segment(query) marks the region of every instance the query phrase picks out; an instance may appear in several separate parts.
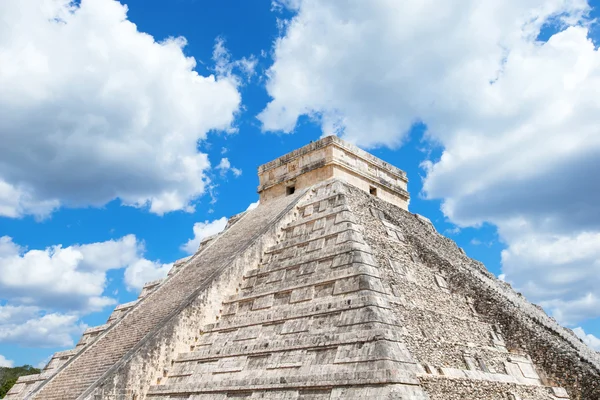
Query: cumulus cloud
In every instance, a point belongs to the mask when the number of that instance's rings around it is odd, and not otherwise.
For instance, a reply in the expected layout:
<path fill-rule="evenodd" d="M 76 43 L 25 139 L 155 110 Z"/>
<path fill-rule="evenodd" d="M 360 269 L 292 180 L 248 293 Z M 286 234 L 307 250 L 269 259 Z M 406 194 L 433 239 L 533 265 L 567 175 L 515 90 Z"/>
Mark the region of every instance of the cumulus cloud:
<path fill-rule="evenodd" d="M 160 273 L 164 273 L 167 266 L 154 263 L 143 258 L 144 246 L 134 235 L 128 235 L 116 240 L 64 247 L 57 245 L 41 250 L 34 249 L 28 250 L 18 245 L 8 236 L 0 237 L 0 292 L 2 298 L 18 304 L 82 312 L 98 311 L 109 305 L 115 304 L 115 300 L 103 294 L 106 284 L 106 271 L 125 268 L 126 284 L 132 288 L 139 288 L 142 284 L 135 277 L 148 277 L 156 279 Z"/>
<path fill-rule="evenodd" d="M 0 367 L 6 367 L 10 368 L 14 366 L 14 362 L 11 360 L 6 359 L 3 355 L 0 355 Z"/>
<path fill-rule="evenodd" d="M 259 116 L 265 130 L 293 131 L 299 115 L 310 115 L 319 120 L 325 134 L 336 133 L 365 146 L 381 144 L 393 146 L 400 143 L 413 123 L 424 120 L 437 135 L 453 134 L 467 114 L 469 122 L 480 122 L 479 127 L 488 127 L 482 117 L 493 117 L 499 99 L 493 97 L 503 84 L 492 87 L 490 82 L 507 76 L 512 80 L 508 57 L 521 55 L 512 51 L 532 53 L 537 32 L 550 17 L 564 14 L 576 19 L 587 10 L 587 4 L 581 0 L 563 1 L 521 0 L 480 2 L 468 0 L 440 5 L 416 1 L 392 2 L 381 0 L 366 2 L 351 0 L 324 4 L 314 0 L 279 2 L 298 12 L 287 25 L 284 36 L 277 40 L 274 50 L 275 62 L 269 70 L 267 88 L 272 100 Z M 502 112 L 518 113 L 518 107 L 504 105 Z"/>
<path fill-rule="evenodd" d="M 175 210 L 193 211 L 193 200 L 204 193 L 207 180 L 205 172 L 210 166 L 206 155 L 197 151 L 197 143 L 211 130 L 230 130 L 240 103 L 237 77 L 218 68 L 213 75 L 201 76 L 195 71 L 196 61 L 182 52 L 187 40 L 180 37 L 157 42 L 151 35 L 141 32 L 127 18 L 127 7 L 114 0 L 83 0 L 78 4 L 69 0 L 0 1 L 0 12 L 5 23 L 0 28 L 0 113 L 0 216 L 19 217 L 28 214 L 44 217 L 60 206 L 102 205 L 118 197 L 124 204 L 148 208 L 151 212 L 159 214 Z"/>
<path fill-rule="evenodd" d="M 591 348 L 595 350 L 600 352 L 600 339 L 591 334 L 587 334 L 581 327 L 578 327 L 572 330 Z"/>
<path fill-rule="evenodd" d="M 56 199 L 42 200 L 35 199 L 30 189 L 21 185 L 14 186 L 6 182 L 0 178 L 0 217 L 5 217 L 16 218 L 26 214 L 31 214 L 39 218 L 49 214 L 60 206 L 60 202 Z"/>
<path fill-rule="evenodd" d="M 37 347 L 66 347 L 75 345 L 72 337 L 80 335 L 88 326 L 80 322 L 78 315 L 70 315 L 58 313 L 45 313 L 38 309 L 32 310 L 31 307 L 15 307 L 7 306 L 23 314 L 19 315 L 12 315 L 12 318 L 6 319 L 0 319 L 0 343 L 11 344 L 17 344 L 22 346 Z M 0 307 L 0 314 L 4 314 L 2 309 L 6 307 Z"/>
<path fill-rule="evenodd" d="M 194 224 L 193 229 L 194 237 L 188 240 L 181 248 L 189 254 L 194 254 L 198 249 L 201 241 L 205 238 L 211 236 L 220 232 L 225 228 L 228 219 L 226 217 L 222 217 L 222 218 L 211 221 L 198 222 Z"/>
<path fill-rule="evenodd" d="M 0 237 L 0 297 L 6 304 L 0 306 L 0 342 L 35 347 L 65 347 L 74 345 L 72 338 L 82 333 L 88 326 L 79 319 L 84 315 L 101 310 L 118 302 L 105 292 L 107 281 L 107 271 L 124 269 L 124 282 L 129 291 L 138 290 L 147 282 L 164 277 L 172 265 L 144 259 L 145 245 L 133 235 L 127 235 L 122 238 L 95 243 L 66 246 L 57 245 L 42 249 L 27 249 L 18 245 L 8 236 Z"/>
<path fill-rule="evenodd" d="M 276 3 L 291 8 L 296 14 L 284 24 L 283 33 L 274 46 L 274 62 L 268 72 L 267 90 L 272 99 L 259 116 L 265 130 L 292 132 L 300 115 L 307 115 L 320 124 L 325 135 L 333 133 L 364 146 L 399 146 L 415 123 L 427 125 L 426 140 L 444 150 L 441 158 L 425 161 L 424 197 L 443 200 L 443 213 L 460 227 L 478 226 L 486 222 L 495 224 L 508 248 L 503 254 L 503 276 L 532 300 L 541 303 L 564 323 L 574 324 L 583 319 L 598 316 L 598 300 L 591 287 L 598 287 L 598 252 L 592 244 L 600 238 L 600 186 L 595 173 L 600 169 L 600 136 L 597 129 L 600 119 L 600 55 L 589 35 L 587 16 L 591 6 L 584 0 L 549 1 L 535 0 L 494 0 L 483 3 L 472 0 L 441 4 L 416 1 L 392 2 L 381 0 L 366 2 L 352 0 L 325 3 L 312 0 Z M 555 32 L 545 41 L 537 39 L 542 29 Z"/>
<path fill-rule="evenodd" d="M 510 247 L 502 252 L 503 271 L 508 281 L 514 284 L 531 298 L 537 301 L 554 315 L 556 319 L 565 324 L 571 325 L 589 317 L 600 317 L 600 298 L 597 293 L 597 289 L 600 285 L 600 233 L 583 232 L 576 235 L 556 235 L 537 232 L 525 233 L 522 226 L 518 234 L 512 232 L 504 234 L 509 238 Z"/>

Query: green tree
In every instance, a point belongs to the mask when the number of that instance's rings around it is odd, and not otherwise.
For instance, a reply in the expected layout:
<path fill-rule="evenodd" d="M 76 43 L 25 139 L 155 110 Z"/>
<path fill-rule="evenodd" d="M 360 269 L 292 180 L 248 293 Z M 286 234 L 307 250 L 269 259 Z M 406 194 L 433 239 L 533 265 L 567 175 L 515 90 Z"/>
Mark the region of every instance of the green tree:
<path fill-rule="evenodd" d="M 20 376 L 22 376 L 40 373 L 40 369 L 35 368 L 30 365 L 26 365 L 18 367 L 10 368 L 6 368 L 0 367 L 0 399 L 3 399 L 8 392 L 16 382 Z"/>
<path fill-rule="evenodd" d="M 18 378 L 14 377 L 8 379 L 4 379 L 1 385 L 0 386 L 0 398 L 4 398 L 5 396 L 12 387 L 16 382 Z"/>

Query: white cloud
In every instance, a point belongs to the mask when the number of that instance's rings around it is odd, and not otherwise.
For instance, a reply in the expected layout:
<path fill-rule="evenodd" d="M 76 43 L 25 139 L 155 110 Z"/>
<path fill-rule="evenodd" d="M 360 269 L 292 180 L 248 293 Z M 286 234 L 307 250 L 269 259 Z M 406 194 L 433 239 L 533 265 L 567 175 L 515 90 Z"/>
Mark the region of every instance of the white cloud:
<path fill-rule="evenodd" d="M 257 58 L 253 55 L 236 60 L 232 60 L 230 54 L 225 45 L 225 40 L 221 37 L 217 38 L 213 53 L 213 59 L 215 63 L 215 70 L 219 76 L 226 76 L 233 80 L 238 84 L 242 83 L 236 73 L 237 71 L 246 77 L 246 80 L 250 80 L 255 73 L 255 70 L 258 63 Z"/>
<path fill-rule="evenodd" d="M 285 9 L 293 10 L 295 11 L 299 9 L 302 2 L 302 0 L 272 0 L 271 3 L 271 11 L 281 12 Z"/>
<path fill-rule="evenodd" d="M 21 306 L 5 305 L 0 307 L 0 321 L 5 324 L 8 323 L 14 324 L 16 323 L 20 324 L 25 322 L 38 316 L 39 308 L 34 306 Z"/>
<path fill-rule="evenodd" d="M 216 168 L 217 169 L 221 170 L 221 175 L 225 175 L 228 171 L 230 171 L 235 175 L 233 176 L 238 177 L 242 174 L 242 170 L 231 166 L 231 164 L 228 158 L 222 158 Z"/>
<path fill-rule="evenodd" d="M 600 339 L 591 334 L 586 334 L 584 330 L 580 327 L 578 327 L 572 330 L 591 348 L 595 350 L 600 352 Z"/>
<path fill-rule="evenodd" d="M 299 116 L 305 114 L 318 118 L 325 134 L 340 133 L 347 139 L 369 146 L 379 144 L 398 145 L 412 124 L 423 119 L 438 135 L 451 134 L 463 123 L 466 113 L 470 122 L 478 122 L 489 130 L 485 118 L 497 114 L 495 92 L 504 84 L 492 88 L 488 82 L 499 77 L 508 52 L 515 50 L 533 52 L 530 46 L 537 30 L 549 17 L 564 12 L 579 16 L 586 8 L 585 1 L 496 0 L 483 3 L 473 0 L 446 2 L 442 5 L 417 1 L 394 2 L 379 0 L 365 2 L 354 0 L 324 3 L 313 0 L 304 0 L 291 5 L 299 10 L 275 46 L 275 62 L 269 70 L 268 92 L 273 99 L 259 117 L 267 130 L 292 131 Z M 509 70 L 504 75 L 511 79 Z"/>
<path fill-rule="evenodd" d="M 235 177 L 238 177 L 242 175 L 242 170 L 234 167 L 232 167 L 231 170 Z"/>
<path fill-rule="evenodd" d="M 14 366 L 14 362 L 11 360 L 6 359 L 3 355 L 0 354 L 0 367 L 6 367 L 10 368 Z"/>
<path fill-rule="evenodd" d="M 438 3 L 416 1 L 390 2 L 386 0 L 329 2 L 302 0 L 291 5 L 298 11 L 274 45 L 274 63 L 268 72 L 267 88 L 272 100 L 259 116 L 265 130 L 293 131 L 299 116 L 308 115 L 320 124 L 325 134 L 335 133 L 364 146 L 386 145 L 392 147 L 401 144 L 413 123 L 426 123 L 428 141 L 443 148 L 441 159 L 425 161 L 424 196 L 443 200 L 443 211 L 458 227 L 482 225 L 485 221 L 498 226 L 500 238 L 509 246 L 503 255 L 503 276 L 531 299 L 543 305 L 565 323 L 574 324 L 583 319 L 598 316 L 598 301 L 591 288 L 598 287 L 598 253 L 591 244 L 600 237 L 600 190 L 595 172 L 600 170 L 600 136 L 597 128 L 600 121 L 600 55 L 589 35 L 585 15 L 591 9 L 585 0 L 495 0 L 483 2 L 472 0 Z M 541 29 L 552 25 L 556 31 L 546 42 L 536 40 Z"/>
<path fill-rule="evenodd" d="M 219 169 L 226 171 L 231 168 L 231 165 L 228 159 L 229 158 L 222 158 L 220 162 L 217 166 L 216 168 Z"/>
<path fill-rule="evenodd" d="M 14 315 L 9 319 L 0 319 L 0 343 L 13 344 L 30 347 L 68 347 L 74 345 L 72 337 L 80 335 L 88 326 L 80 322 L 77 315 L 69 315 L 57 313 L 43 313 L 39 308 L 32 312 L 31 307 L 17 307 L 7 306 L 17 310 L 22 309 L 24 315 Z M 0 308 L 0 314 L 4 314 L 2 310 L 5 306 Z"/>
<path fill-rule="evenodd" d="M 164 278 L 167 274 L 173 265 L 172 263 L 162 264 L 145 259 L 138 259 L 125 270 L 124 281 L 129 290 L 141 289 L 145 283 L 159 279 Z"/>
<path fill-rule="evenodd" d="M 140 263 L 146 262 L 154 264 L 143 258 L 144 246 L 131 234 L 119 239 L 96 243 L 64 247 L 57 245 L 41 250 L 27 250 L 14 243 L 10 237 L 0 237 L 0 297 L 15 303 L 33 306 L 85 312 L 100 310 L 109 305 L 115 304 L 115 300 L 103 294 L 106 284 L 106 271 L 126 268 L 126 276 L 154 276 L 151 271 L 140 272 Z M 132 287 L 137 287 L 133 278 L 127 284 Z M 164 270 L 164 266 L 154 269 Z"/>
<path fill-rule="evenodd" d="M 65 247 L 58 245 L 39 250 L 20 247 L 8 236 L 0 237 L 0 299 L 8 303 L 0 307 L 0 342 L 36 347 L 65 347 L 73 345 L 73 336 L 79 335 L 87 326 L 79 320 L 84 315 L 101 310 L 118 302 L 106 292 L 108 270 L 124 269 L 124 283 L 129 290 L 139 290 L 145 283 L 165 276 L 172 265 L 144 259 L 144 244 L 133 235 L 128 235 L 119 239 Z"/>
<path fill-rule="evenodd" d="M 136 25 L 127 20 L 127 7 L 114 0 L 83 0 L 79 6 L 68 0 L 10 0 L 0 2 L 0 12 L 5 22 L 0 29 L 0 96 L 0 216 L 17 217 L 28 214 L 44 217 L 60 206 L 102 205 L 116 198 L 129 205 L 148 206 L 151 212 L 159 214 L 175 210 L 193 211 L 193 200 L 204 193 L 206 181 L 205 171 L 210 167 L 206 154 L 197 152 L 197 142 L 213 129 L 230 131 L 240 104 L 237 78 L 233 74 L 201 76 L 194 69 L 197 61 L 184 55 L 185 39 L 180 37 L 158 42 L 150 35 L 138 31 Z"/>
<path fill-rule="evenodd" d="M 555 318 L 565 324 L 571 325 L 587 318 L 600 317 L 600 298 L 597 294 L 597 289 L 600 285 L 600 233 L 582 233 L 575 235 L 556 235 L 533 232 L 528 234 L 522 225 L 518 233 L 503 233 L 509 239 L 510 247 L 502 252 L 503 272 L 508 280 L 531 299 L 537 302 L 552 313 Z"/>
<path fill-rule="evenodd" d="M 49 215 L 49 214 L 60 206 L 60 202 L 56 199 L 44 200 L 38 200 L 34 199 L 30 189 L 23 187 L 14 186 L 0 179 L 0 217 L 5 217 L 16 218 L 26 214 L 31 214 L 39 218 Z"/>
<path fill-rule="evenodd" d="M 82 267 L 84 257 L 81 247 L 76 246 L 64 248 L 56 246 L 42 250 L 34 250 L 26 251 L 15 244 L 10 237 L 3 236 L 0 240 L 0 286 L 3 298 L 12 299 L 22 304 L 45 305 L 52 307 L 71 309 L 77 308 L 86 309 L 100 309 L 107 305 L 114 303 L 114 301 L 102 295 L 106 281 L 105 270 L 104 266 L 98 270 Z M 125 265 L 113 265 L 114 269 Z"/>
<path fill-rule="evenodd" d="M 211 236 L 220 232 L 224 229 L 227 223 L 227 217 L 223 217 L 216 220 L 195 223 L 193 228 L 194 236 L 193 238 L 188 240 L 181 248 L 189 254 L 193 254 L 197 251 L 201 241 L 205 238 Z"/>
<path fill-rule="evenodd" d="M 256 67 L 258 62 L 257 58 L 254 56 L 252 56 L 248 58 L 244 57 L 238 61 L 238 65 L 241 70 L 247 77 L 249 80 L 253 75 L 254 77 Z"/>

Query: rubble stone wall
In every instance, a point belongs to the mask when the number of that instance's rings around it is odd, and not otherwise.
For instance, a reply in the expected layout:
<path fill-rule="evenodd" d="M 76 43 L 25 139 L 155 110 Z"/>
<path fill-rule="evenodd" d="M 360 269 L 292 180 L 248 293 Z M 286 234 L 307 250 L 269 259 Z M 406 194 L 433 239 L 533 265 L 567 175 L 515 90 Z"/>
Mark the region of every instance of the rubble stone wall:
<path fill-rule="evenodd" d="M 402 334 L 409 350 L 426 369 L 421 381 L 432 399 L 545 399 L 566 398 L 588 400 L 600 400 L 600 357 L 567 329 L 560 326 L 538 307 L 528 302 L 505 283 L 498 280 L 478 262 L 468 258 L 451 240 L 440 235 L 426 220 L 357 190 L 351 192 L 351 207 L 366 226 L 365 236 L 380 264 L 388 262 L 388 274 L 384 279 L 396 300 L 395 308 L 397 317 L 405 328 Z"/>

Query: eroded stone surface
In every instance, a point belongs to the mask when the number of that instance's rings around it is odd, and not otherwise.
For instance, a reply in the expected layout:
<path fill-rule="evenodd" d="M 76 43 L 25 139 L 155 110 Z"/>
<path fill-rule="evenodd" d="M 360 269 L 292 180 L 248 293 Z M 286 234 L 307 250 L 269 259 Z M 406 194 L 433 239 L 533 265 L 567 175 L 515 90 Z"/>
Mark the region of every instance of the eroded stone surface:
<path fill-rule="evenodd" d="M 468 257 L 450 240 L 438 234 L 429 220 L 411 213 L 344 179 L 323 179 L 291 195 L 273 196 L 254 210 L 233 217 L 224 232 L 203 242 L 195 256 L 176 263 L 166 281 L 148 283 L 137 301 L 117 307 L 106 325 L 86 330 L 76 350 L 57 354 L 40 375 L 21 378 L 7 398 L 66 399 L 313 399 L 484 399 L 600 399 L 600 358 L 571 333 Z M 283 167 L 287 161 L 280 159 L 262 171 Z"/>
<path fill-rule="evenodd" d="M 423 367 L 421 382 L 431 398 L 448 399 L 563 398 L 600 399 L 600 357 L 568 330 L 560 326 L 539 307 L 529 303 L 505 283 L 498 280 L 479 263 L 470 259 L 450 240 L 437 233 L 428 221 L 352 189 L 350 207 L 365 226 L 365 241 L 370 245 L 379 264 L 387 267 L 382 274 L 382 280 L 387 283 L 387 291 L 397 300 L 391 300 L 397 317 L 406 327 L 403 337 L 409 351 Z M 389 234 L 391 227 L 400 232 L 404 240 L 397 240 Z"/>
<path fill-rule="evenodd" d="M 258 175 L 260 184 L 258 189 L 261 205 L 273 200 L 284 196 L 295 190 L 304 189 L 329 179 L 334 178 L 350 184 L 368 193 L 374 194 L 383 199 L 404 209 L 408 209 L 409 195 L 407 188 L 407 177 L 405 172 L 342 140 L 334 136 L 329 136 L 307 145 L 259 167 Z"/>

